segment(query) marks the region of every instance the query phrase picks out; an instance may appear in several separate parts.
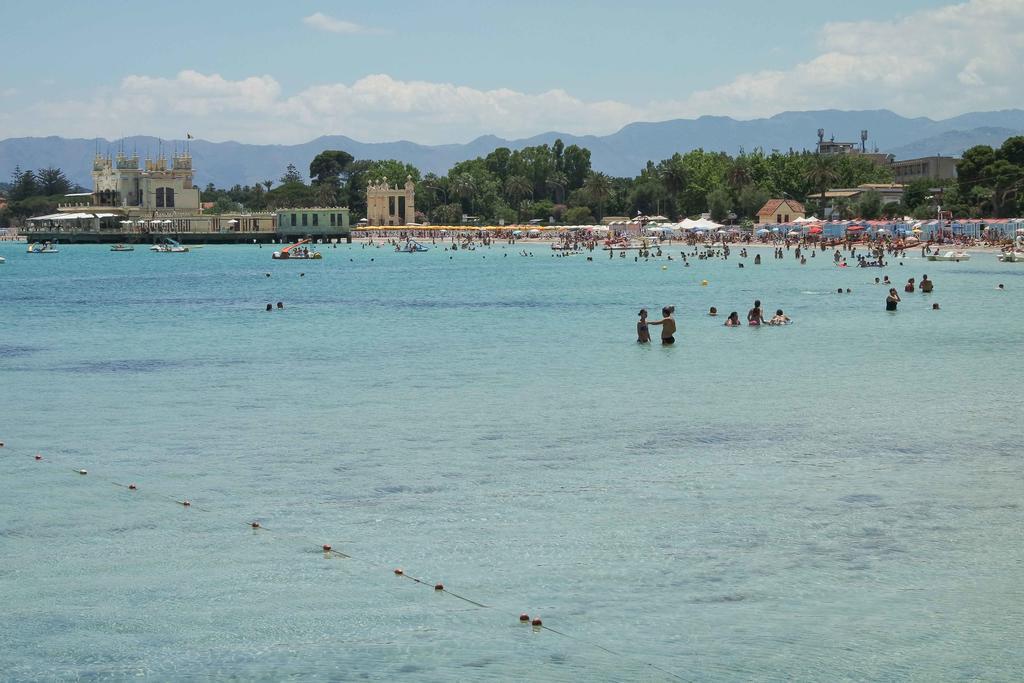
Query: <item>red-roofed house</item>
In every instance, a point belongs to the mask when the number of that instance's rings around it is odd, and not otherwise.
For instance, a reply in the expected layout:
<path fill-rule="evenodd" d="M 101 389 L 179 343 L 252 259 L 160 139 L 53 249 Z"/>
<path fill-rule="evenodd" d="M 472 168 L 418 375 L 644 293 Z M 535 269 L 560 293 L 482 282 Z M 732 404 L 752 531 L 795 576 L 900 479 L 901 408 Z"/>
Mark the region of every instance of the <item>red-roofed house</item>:
<path fill-rule="evenodd" d="M 796 219 L 805 217 L 805 207 L 800 203 L 791 199 L 771 199 L 766 202 L 757 213 L 757 223 L 789 223 Z"/>

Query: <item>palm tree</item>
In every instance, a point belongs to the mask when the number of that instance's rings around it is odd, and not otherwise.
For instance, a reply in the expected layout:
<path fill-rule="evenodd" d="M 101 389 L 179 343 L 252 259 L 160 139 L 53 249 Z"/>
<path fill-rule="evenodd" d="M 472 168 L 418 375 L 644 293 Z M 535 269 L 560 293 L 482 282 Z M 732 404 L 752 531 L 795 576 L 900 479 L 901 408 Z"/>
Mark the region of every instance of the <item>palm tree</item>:
<path fill-rule="evenodd" d="M 529 180 L 522 176 L 516 175 L 508 177 L 505 183 L 505 193 L 510 202 L 513 206 L 518 205 L 522 198 L 533 195 L 533 187 Z"/>
<path fill-rule="evenodd" d="M 669 195 L 675 197 L 687 187 L 688 177 L 687 171 L 681 159 L 674 158 L 666 161 L 659 173 L 661 181 Z"/>
<path fill-rule="evenodd" d="M 819 198 L 824 199 L 824 193 L 830 185 L 836 182 L 839 176 L 832 159 L 833 158 L 819 153 L 811 156 L 809 165 L 805 172 L 805 179 L 809 186 L 819 190 Z"/>
<path fill-rule="evenodd" d="M 612 193 L 612 186 L 608 176 L 600 172 L 591 172 L 588 176 L 583 185 L 583 189 L 597 205 L 599 214 L 598 219 L 603 218 L 604 208 L 606 202 Z"/>
<path fill-rule="evenodd" d="M 262 183 L 263 186 L 265 186 L 267 191 L 269 192 L 272 188 L 273 182 L 272 180 L 264 180 Z"/>
<path fill-rule="evenodd" d="M 476 180 L 468 173 L 461 173 L 451 180 L 451 187 L 455 194 L 462 199 L 469 199 L 472 211 L 474 206 L 474 200 L 477 190 Z"/>
<path fill-rule="evenodd" d="M 741 158 L 737 158 L 731 165 L 727 173 L 727 181 L 731 188 L 735 190 L 741 189 L 752 182 L 752 175 L 749 166 L 745 160 Z"/>
<path fill-rule="evenodd" d="M 569 180 L 567 176 L 564 172 L 556 171 L 549 175 L 545 182 L 547 186 L 553 189 L 553 199 L 556 203 L 560 203 L 564 202 L 564 193 Z"/>

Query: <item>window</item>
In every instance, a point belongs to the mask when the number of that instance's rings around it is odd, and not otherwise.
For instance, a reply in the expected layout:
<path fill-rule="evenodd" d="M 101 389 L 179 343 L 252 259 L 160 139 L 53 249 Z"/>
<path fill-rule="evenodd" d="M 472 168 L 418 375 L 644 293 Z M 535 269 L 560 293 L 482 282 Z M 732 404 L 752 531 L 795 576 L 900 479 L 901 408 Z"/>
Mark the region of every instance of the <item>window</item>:
<path fill-rule="evenodd" d="M 333 227 L 336 225 L 336 214 L 331 212 L 330 217 L 330 226 Z"/>
<path fill-rule="evenodd" d="M 392 196 L 388 198 L 388 211 L 389 215 L 396 215 L 395 204 L 395 198 L 396 197 Z"/>
<path fill-rule="evenodd" d="M 317 213 L 313 213 L 312 216 L 312 225 L 314 226 L 318 226 L 318 222 L 319 214 Z"/>
<path fill-rule="evenodd" d="M 165 201 L 164 188 L 161 187 L 156 189 L 156 208 L 163 208 L 165 204 L 164 203 Z"/>
<path fill-rule="evenodd" d="M 292 213 L 290 217 L 290 224 L 292 227 L 296 226 L 296 214 Z"/>
<path fill-rule="evenodd" d="M 167 208 L 172 208 L 175 206 L 174 201 L 174 188 L 165 188 L 165 204 Z"/>
<path fill-rule="evenodd" d="M 782 223 L 782 215 L 781 213 L 777 215 L 777 223 Z"/>
<path fill-rule="evenodd" d="M 790 218 L 789 214 L 786 214 L 783 222 L 788 223 L 790 222 Z"/>
<path fill-rule="evenodd" d="M 308 225 L 308 214 L 304 213 L 303 212 L 301 223 L 304 228 Z"/>

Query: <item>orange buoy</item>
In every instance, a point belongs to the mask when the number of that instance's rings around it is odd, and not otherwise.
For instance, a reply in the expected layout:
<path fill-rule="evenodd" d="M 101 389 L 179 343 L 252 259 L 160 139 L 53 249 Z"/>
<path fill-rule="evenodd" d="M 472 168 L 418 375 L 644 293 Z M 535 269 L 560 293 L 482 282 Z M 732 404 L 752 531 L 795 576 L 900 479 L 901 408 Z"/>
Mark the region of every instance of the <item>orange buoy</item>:
<path fill-rule="evenodd" d="M 543 624 L 542 620 L 538 617 L 537 617 L 532 620 L 531 624 L 535 627 L 539 627 L 543 625 Z"/>
<path fill-rule="evenodd" d="M 323 544 L 322 548 L 325 553 L 330 552 L 332 549 L 331 545 L 327 544 Z"/>
<path fill-rule="evenodd" d="M 137 488 L 137 486 L 133 483 L 132 483 L 128 485 L 128 489 L 131 490 L 136 490 Z"/>
<path fill-rule="evenodd" d="M 434 587 L 435 591 L 443 591 L 445 586 L 441 583 L 436 583 Z"/>
<path fill-rule="evenodd" d="M 397 568 L 395 569 L 394 570 L 394 574 L 398 576 L 403 576 L 404 572 L 401 568 Z"/>
<path fill-rule="evenodd" d="M 519 616 L 519 620 L 521 623 L 525 623 L 530 621 L 530 617 L 527 613 L 523 613 Z"/>

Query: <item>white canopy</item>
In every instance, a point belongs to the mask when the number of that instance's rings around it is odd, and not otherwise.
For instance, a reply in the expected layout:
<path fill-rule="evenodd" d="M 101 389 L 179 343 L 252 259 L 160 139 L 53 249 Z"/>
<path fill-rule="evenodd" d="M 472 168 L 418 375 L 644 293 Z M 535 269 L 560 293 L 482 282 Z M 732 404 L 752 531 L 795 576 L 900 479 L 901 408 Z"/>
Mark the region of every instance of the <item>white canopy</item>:
<path fill-rule="evenodd" d="M 680 229 L 687 230 L 714 230 L 722 227 L 723 226 L 711 220 L 702 218 L 697 220 L 686 218 L 679 225 Z"/>
<path fill-rule="evenodd" d="M 821 220 L 814 216 L 804 218 L 797 218 L 792 221 L 794 223 L 817 223 Z"/>

